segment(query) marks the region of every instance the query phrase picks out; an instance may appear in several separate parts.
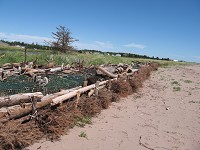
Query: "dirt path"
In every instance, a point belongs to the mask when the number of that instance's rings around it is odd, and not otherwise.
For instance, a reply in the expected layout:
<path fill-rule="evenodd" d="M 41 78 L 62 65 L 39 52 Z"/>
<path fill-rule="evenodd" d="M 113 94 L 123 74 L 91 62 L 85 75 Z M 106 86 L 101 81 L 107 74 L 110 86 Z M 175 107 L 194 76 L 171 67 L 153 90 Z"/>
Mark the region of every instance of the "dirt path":
<path fill-rule="evenodd" d="M 143 87 L 138 94 L 132 95 L 118 103 L 113 103 L 108 110 L 103 110 L 98 117 L 93 119 L 93 124 L 85 126 L 84 128 L 80 128 L 76 127 L 70 130 L 69 134 L 62 137 L 61 140 L 53 143 L 48 141 L 42 141 L 28 148 L 32 150 L 38 149 L 59 150 L 137 150 L 200 150 L 200 65 L 196 65 L 194 66 L 186 66 L 167 68 L 161 68 L 152 74 L 150 79 L 145 82 Z M 88 136 L 85 138 L 79 136 L 82 131 Z"/>

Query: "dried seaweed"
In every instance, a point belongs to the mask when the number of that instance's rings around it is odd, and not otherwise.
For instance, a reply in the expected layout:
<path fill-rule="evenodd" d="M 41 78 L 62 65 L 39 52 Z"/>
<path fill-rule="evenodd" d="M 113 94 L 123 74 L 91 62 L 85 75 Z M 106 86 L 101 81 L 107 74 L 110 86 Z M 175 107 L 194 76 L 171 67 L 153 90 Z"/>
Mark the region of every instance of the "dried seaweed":
<path fill-rule="evenodd" d="M 100 101 L 95 97 L 83 97 L 85 96 L 81 97 L 80 103 L 78 104 L 78 108 L 81 112 L 83 115 L 93 116 L 101 112 L 101 108 Z"/>
<path fill-rule="evenodd" d="M 108 108 L 110 105 L 112 101 L 112 93 L 110 91 L 102 90 L 100 91 L 99 92 L 99 96 L 98 97 L 101 104 L 102 109 L 108 109 Z"/>
<path fill-rule="evenodd" d="M 43 138 L 47 138 L 49 140 L 54 140 L 59 139 L 60 135 L 65 134 L 70 127 L 74 124 L 76 118 L 80 118 L 86 116 L 93 116 L 100 113 L 102 109 L 106 109 L 110 106 L 111 102 L 116 102 L 120 100 L 120 97 L 125 97 L 133 92 L 137 92 L 138 89 L 142 87 L 142 83 L 149 78 L 151 71 L 155 71 L 160 66 L 156 63 L 150 63 L 150 64 L 139 69 L 139 71 L 132 77 L 127 80 L 120 78 L 116 81 L 113 81 L 109 90 L 104 89 L 99 91 L 99 96 L 95 97 L 87 97 L 83 95 L 80 100 L 76 108 L 75 101 L 69 101 L 64 103 L 60 106 L 54 109 L 52 109 L 48 106 L 42 109 L 37 110 L 39 114 L 35 118 L 27 122 L 28 123 L 21 124 L 21 119 L 15 120 L 11 120 L 5 123 L 4 124 L 0 123 L 0 149 L 21 149 Z M 141 142 L 141 137 L 140 140 L 140 145 L 144 146 Z"/>
<path fill-rule="evenodd" d="M 115 93 L 119 94 L 121 97 L 125 97 L 132 93 L 132 89 L 128 81 L 127 83 L 126 80 L 120 79 L 117 80 L 112 82 L 111 86 L 111 90 Z"/>

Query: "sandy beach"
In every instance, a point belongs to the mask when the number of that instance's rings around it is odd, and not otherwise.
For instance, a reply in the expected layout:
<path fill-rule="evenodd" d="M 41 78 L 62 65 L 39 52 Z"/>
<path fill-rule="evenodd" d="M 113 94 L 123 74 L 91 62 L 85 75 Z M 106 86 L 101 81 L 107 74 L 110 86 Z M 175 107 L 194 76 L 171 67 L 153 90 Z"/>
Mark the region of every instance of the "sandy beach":
<path fill-rule="evenodd" d="M 67 135 L 62 136 L 59 141 L 52 142 L 43 140 L 27 148 L 31 150 L 57 150 L 125 150 L 199 150 L 200 148 L 200 65 L 193 65 L 191 66 L 177 66 L 166 68 L 159 68 L 158 71 L 152 73 L 150 78 L 144 82 L 143 88 L 140 89 L 139 92 L 122 99 L 119 103 L 112 103 L 108 110 L 103 110 L 100 115 L 92 119 L 92 125 L 87 125 L 83 128 L 77 127 L 70 129 Z M 85 137 L 80 137 L 81 132 L 85 134 Z"/>

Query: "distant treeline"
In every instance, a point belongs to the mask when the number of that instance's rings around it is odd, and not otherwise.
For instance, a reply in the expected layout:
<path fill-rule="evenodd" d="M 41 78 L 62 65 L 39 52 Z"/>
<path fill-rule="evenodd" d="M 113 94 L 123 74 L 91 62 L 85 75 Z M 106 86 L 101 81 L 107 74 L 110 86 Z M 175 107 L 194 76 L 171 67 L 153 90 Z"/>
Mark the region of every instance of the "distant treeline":
<path fill-rule="evenodd" d="M 47 50 L 51 49 L 51 47 L 46 45 L 41 45 L 37 43 L 28 44 L 28 43 L 21 42 L 17 41 L 13 41 L 13 42 L 1 40 L 1 42 L 5 43 L 11 46 L 15 46 L 26 47 L 30 49 L 36 49 Z"/>
<path fill-rule="evenodd" d="M 170 59 L 169 58 L 165 58 L 153 57 L 155 56 L 150 57 L 145 55 L 134 54 L 130 53 L 124 53 L 118 52 L 120 53 L 114 52 L 104 52 L 96 50 L 91 50 L 86 49 L 82 50 L 76 50 L 80 53 L 96 53 L 109 55 L 118 56 L 124 57 L 137 58 L 151 59 L 158 60 L 165 60 L 170 61 Z M 42 45 L 35 43 L 30 44 L 22 42 L 16 41 L 11 42 L 9 41 L 0 40 L 1 42 L 6 43 L 11 46 L 17 46 L 26 47 L 32 49 L 48 50 L 52 50 L 52 47 L 47 45 Z"/>
<path fill-rule="evenodd" d="M 163 60 L 172 61 L 168 58 L 161 58 L 152 56 L 152 57 L 146 55 L 142 55 L 129 53 L 124 53 L 118 52 L 120 53 L 114 52 L 104 52 L 96 50 L 89 50 L 85 49 L 83 50 L 77 50 L 81 53 L 94 53 L 105 54 L 115 56 L 128 57 L 133 58 L 137 58 L 150 59 L 159 60 Z"/>

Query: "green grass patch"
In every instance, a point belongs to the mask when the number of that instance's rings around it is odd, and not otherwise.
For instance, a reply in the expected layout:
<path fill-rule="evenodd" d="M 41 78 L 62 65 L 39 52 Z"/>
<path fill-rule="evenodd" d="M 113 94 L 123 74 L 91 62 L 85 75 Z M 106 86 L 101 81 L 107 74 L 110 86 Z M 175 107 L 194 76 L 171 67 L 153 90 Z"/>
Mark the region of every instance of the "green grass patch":
<path fill-rule="evenodd" d="M 79 137 L 82 137 L 87 139 L 87 134 L 85 132 L 81 131 L 81 134 L 80 132 Z"/>
<path fill-rule="evenodd" d="M 186 80 L 183 82 L 188 83 L 192 83 L 192 81 L 190 80 Z"/>
<path fill-rule="evenodd" d="M 173 87 L 173 90 L 174 92 L 181 91 L 181 88 L 179 87 Z"/>
<path fill-rule="evenodd" d="M 89 116 L 85 116 L 81 118 L 76 118 L 74 122 L 73 126 L 83 127 L 87 124 L 92 124 L 91 117 Z"/>
<path fill-rule="evenodd" d="M 180 86 L 180 83 L 178 81 L 174 81 L 170 83 L 173 85 L 177 85 Z"/>
<path fill-rule="evenodd" d="M 12 46 L 10 46 L 0 45 L 0 50 L 3 51 L 23 51 L 24 49 L 20 47 Z"/>

